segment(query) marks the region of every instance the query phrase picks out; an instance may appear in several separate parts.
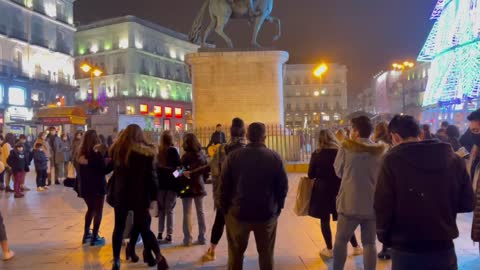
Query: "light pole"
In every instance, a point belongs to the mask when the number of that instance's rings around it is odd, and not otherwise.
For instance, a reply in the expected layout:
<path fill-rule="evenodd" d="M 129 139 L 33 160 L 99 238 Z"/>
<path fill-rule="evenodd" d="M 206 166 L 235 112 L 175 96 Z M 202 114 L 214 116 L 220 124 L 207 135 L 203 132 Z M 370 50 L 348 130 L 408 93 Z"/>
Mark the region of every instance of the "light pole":
<path fill-rule="evenodd" d="M 103 71 L 97 67 L 95 66 L 93 66 L 87 63 L 83 63 L 80 67 L 83 72 L 91 74 L 90 75 L 91 84 L 92 98 L 92 102 L 96 101 L 95 100 L 95 95 L 94 78 L 97 77 L 101 76 L 103 73 Z"/>
<path fill-rule="evenodd" d="M 412 69 L 415 65 L 413 62 L 405 61 L 404 60 L 403 64 L 393 63 L 392 66 L 393 70 L 399 71 L 403 73 L 404 70 L 408 69 Z M 406 98 L 405 87 L 403 83 L 402 86 L 402 111 L 405 115 L 406 111 Z"/>

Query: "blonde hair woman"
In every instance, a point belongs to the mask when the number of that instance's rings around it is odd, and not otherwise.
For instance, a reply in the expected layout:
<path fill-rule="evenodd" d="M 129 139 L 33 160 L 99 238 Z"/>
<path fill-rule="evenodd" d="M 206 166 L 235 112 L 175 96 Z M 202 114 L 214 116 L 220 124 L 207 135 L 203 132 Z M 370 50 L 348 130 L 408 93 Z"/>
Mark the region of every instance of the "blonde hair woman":
<path fill-rule="evenodd" d="M 326 244 L 326 248 L 320 251 L 320 255 L 329 258 L 333 258 L 333 250 L 332 235 L 330 225 L 330 216 L 333 216 L 333 220 L 337 221 L 336 202 L 336 198 L 339 191 L 341 180 L 337 176 L 334 169 L 334 162 L 340 145 L 332 131 L 326 130 L 321 130 L 319 134 L 318 143 L 318 148 L 312 155 L 309 168 L 308 177 L 315 180 L 310 203 L 309 215 L 320 220 L 322 234 Z M 361 254 L 362 250 L 358 245 L 354 235 L 351 239 L 351 243 L 354 248 L 354 254 Z"/>

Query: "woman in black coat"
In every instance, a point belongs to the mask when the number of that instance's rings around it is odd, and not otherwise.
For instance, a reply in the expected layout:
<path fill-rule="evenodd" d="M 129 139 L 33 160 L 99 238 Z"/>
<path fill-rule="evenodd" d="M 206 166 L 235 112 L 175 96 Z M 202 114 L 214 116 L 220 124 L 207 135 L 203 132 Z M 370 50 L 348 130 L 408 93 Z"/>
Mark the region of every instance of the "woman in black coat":
<path fill-rule="evenodd" d="M 102 149 L 99 144 L 98 136 L 95 130 L 88 130 L 84 137 L 78 153 L 79 172 L 81 181 L 78 181 L 78 193 L 79 197 L 83 198 L 87 206 L 87 210 L 85 218 L 84 234 L 82 240 L 82 244 L 86 244 L 89 240 L 91 246 L 100 246 L 105 244 L 105 239 L 99 236 L 98 234 L 102 219 L 104 202 L 106 193 L 106 180 L 105 176 L 107 173 L 105 157 L 106 155 L 106 149 Z M 92 233 L 90 233 L 90 226 L 93 220 L 94 225 Z"/>
<path fill-rule="evenodd" d="M 309 215 L 320 220 L 322 233 L 327 247 L 320 251 L 320 255 L 329 258 L 333 257 L 333 250 L 332 235 L 330 225 L 330 216 L 333 215 L 333 220 L 337 221 L 336 202 L 336 198 L 340 189 L 341 180 L 336 175 L 334 168 L 334 162 L 338 151 L 339 145 L 333 133 L 328 130 L 321 130 L 319 134 L 318 149 L 312 155 L 309 167 L 308 177 L 315 180 L 311 196 L 309 211 Z M 354 235 L 350 241 L 356 252 L 361 251 Z"/>
<path fill-rule="evenodd" d="M 114 173 L 110 181 L 107 202 L 114 207 L 115 219 L 114 229 L 112 239 L 114 260 L 112 270 L 120 269 L 120 253 L 128 212 L 133 210 L 134 216 L 133 230 L 138 230 L 142 237 L 145 249 L 153 251 L 157 264 L 157 269 L 168 269 L 168 265 L 165 258 L 161 255 L 160 248 L 154 234 L 150 228 L 150 219 L 149 210 L 151 202 L 157 200 L 158 184 L 155 171 L 154 161 L 156 153 L 156 149 L 145 142 L 143 131 L 138 125 L 132 124 L 127 127 L 120 135 L 110 150 L 110 155 L 112 159 Z"/>
<path fill-rule="evenodd" d="M 195 204 L 199 229 L 198 244 L 206 244 L 206 240 L 205 236 L 206 230 L 205 215 L 203 205 L 203 199 L 207 194 L 205 188 L 205 180 L 207 179 L 209 169 L 207 165 L 207 159 L 201 150 L 201 146 L 197 138 L 194 134 L 186 134 L 184 140 L 183 146 L 185 153 L 181 159 L 181 163 L 184 168 L 189 171 L 195 171 L 189 174 L 189 178 L 182 177 L 181 181 L 185 181 L 185 187 L 180 192 L 180 197 L 182 198 L 183 212 L 183 226 L 184 238 L 183 243 L 187 246 L 191 245 L 193 241 L 192 232 L 192 207 L 194 202 Z M 205 169 L 197 170 L 196 169 L 203 167 Z"/>

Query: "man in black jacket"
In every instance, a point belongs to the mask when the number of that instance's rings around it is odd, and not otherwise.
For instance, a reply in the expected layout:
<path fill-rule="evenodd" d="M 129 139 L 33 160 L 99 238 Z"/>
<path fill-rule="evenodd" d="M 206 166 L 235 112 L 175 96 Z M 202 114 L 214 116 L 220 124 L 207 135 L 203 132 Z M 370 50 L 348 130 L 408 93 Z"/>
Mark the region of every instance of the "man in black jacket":
<path fill-rule="evenodd" d="M 224 144 L 227 142 L 225 133 L 222 130 L 222 125 L 217 123 L 216 130 L 211 136 L 210 142 L 209 143 L 207 147 L 209 147 L 213 145 Z"/>
<path fill-rule="evenodd" d="M 223 165 L 219 184 L 221 209 L 226 213 L 227 236 L 229 249 L 229 270 L 242 270 L 244 254 L 247 247 L 250 231 L 254 231 L 259 257 L 260 270 L 273 270 L 274 249 L 276 236 L 277 220 L 283 208 L 288 190 L 288 179 L 281 159 L 279 155 L 265 146 L 266 132 L 265 124 L 253 123 L 248 128 L 247 136 L 249 143 L 245 148 L 236 150 L 229 155 Z"/>
<path fill-rule="evenodd" d="M 464 161 L 454 153 L 450 145 L 436 141 L 419 141 L 418 137 L 420 132 L 417 121 L 412 116 L 402 116 L 396 115 L 388 126 L 395 147 L 391 149 L 384 159 L 376 188 L 375 201 L 374 205 L 376 213 L 378 239 L 383 243 L 392 247 L 392 270 L 421 270 L 432 269 L 457 270 L 457 261 L 453 240 L 458 237 L 459 233 L 456 223 L 456 214 L 473 211 L 474 203 L 474 195 Z"/>

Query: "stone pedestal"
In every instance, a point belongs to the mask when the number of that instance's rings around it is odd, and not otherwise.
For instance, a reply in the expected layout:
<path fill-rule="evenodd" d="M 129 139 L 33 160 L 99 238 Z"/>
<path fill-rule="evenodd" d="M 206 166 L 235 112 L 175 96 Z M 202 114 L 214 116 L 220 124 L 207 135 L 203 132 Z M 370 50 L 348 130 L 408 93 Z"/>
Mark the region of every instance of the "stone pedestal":
<path fill-rule="evenodd" d="M 193 95 L 193 118 L 195 128 L 212 127 L 219 123 L 229 125 L 234 117 L 241 117 L 246 123 L 261 122 L 268 124 L 284 124 L 283 83 L 284 64 L 288 59 L 288 53 L 281 51 L 228 51 L 226 52 L 200 52 L 187 55 L 186 60 L 191 68 Z"/>

